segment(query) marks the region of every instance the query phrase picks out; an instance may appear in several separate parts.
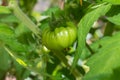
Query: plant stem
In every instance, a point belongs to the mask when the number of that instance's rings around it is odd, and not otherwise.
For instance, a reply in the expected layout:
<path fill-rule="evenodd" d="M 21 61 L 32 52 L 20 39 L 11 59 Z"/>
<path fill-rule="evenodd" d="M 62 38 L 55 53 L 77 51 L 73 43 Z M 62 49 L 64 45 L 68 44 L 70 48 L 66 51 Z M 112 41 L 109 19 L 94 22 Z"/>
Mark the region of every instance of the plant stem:
<path fill-rule="evenodd" d="M 91 54 L 94 54 L 94 52 L 90 46 L 86 43 L 86 47 L 87 47 Z"/>
<path fill-rule="evenodd" d="M 54 51 L 54 55 L 61 61 L 69 68 L 67 69 L 71 69 L 71 65 L 67 63 L 69 62 L 68 61 L 65 56 L 61 51 Z M 74 68 L 71 73 L 75 76 L 76 80 L 82 80 L 81 77 L 82 79 L 82 74 L 75 68 Z"/>
<path fill-rule="evenodd" d="M 13 11 L 14 15 L 22 22 L 26 25 L 26 27 L 30 29 L 36 36 L 40 38 L 41 33 L 40 29 L 38 29 L 36 25 L 27 17 L 19 7 L 17 4 L 17 0 L 10 0 L 9 2 L 9 6 Z"/>

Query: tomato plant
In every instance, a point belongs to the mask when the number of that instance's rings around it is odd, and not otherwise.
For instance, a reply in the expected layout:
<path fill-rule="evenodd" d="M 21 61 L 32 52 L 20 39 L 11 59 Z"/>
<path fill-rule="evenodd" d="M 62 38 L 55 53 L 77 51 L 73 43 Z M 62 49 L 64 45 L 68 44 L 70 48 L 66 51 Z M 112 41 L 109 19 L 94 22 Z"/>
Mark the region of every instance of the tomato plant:
<path fill-rule="evenodd" d="M 19 80 L 120 80 L 119 73 L 120 75 L 120 63 L 119 65 L 120 57 L 120 17 L 120 9 L 119 11 L 120 4 L 120 0 L 30 0 L 0 0 L 0 80 L 6 80 L 10 79 Z"/>

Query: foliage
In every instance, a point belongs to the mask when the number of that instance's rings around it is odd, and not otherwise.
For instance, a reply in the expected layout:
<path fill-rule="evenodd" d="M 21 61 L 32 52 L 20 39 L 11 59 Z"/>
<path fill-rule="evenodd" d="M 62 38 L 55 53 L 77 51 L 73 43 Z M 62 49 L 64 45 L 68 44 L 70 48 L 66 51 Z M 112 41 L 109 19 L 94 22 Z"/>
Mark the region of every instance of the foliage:
<path fill-rule="evenodd" d="M 119 9 L 120 5 L 120 0 L 65 0 L 65 2 L 61 2 L 61 5 L 53 6 L 49 7 L 49 9 L 45 11 L 40 13 L 33 10 L 34 6 L 37 2 L 37 0 L 19 0 L 21 1 L 13 0 L 8 0 L 8 2 L 3 0 L 0 8 L 0 80 L 4 80 L 7 77 L 14 76 L 19 80 L 24 80 L 30 78 L 33 80 L 120 80 L 119 73 L 120 75 L 120 66 L 119 62 L 120 58 L 120 49 L 119 44 L 120 38 L 120 13 Z M 54 50 L 49 50 L 43 43 L 44 41 L 42 40 L 43 32 L 46 28 L 51 27 L 54 31 L 57 27 L 63 27 L 68 22 L 73 22 L 77 29 L 77 38 L 75 42 L 67 48 Z M 86 38 L 90 33 L 92 37 L 88 40 Z M 8 5 L 4 5 L 3 3 L 8 3 Z M 60 26 L 56 26 L 54 24 L 58 25 Z M 50 40 L 46 40 L 47 42 Z M 57 41 L 54 43 L 58 43 Z M 65 44 L 59 43 L 63 45 Z M 87 42 L 90 41 L 90 43 Z"/>

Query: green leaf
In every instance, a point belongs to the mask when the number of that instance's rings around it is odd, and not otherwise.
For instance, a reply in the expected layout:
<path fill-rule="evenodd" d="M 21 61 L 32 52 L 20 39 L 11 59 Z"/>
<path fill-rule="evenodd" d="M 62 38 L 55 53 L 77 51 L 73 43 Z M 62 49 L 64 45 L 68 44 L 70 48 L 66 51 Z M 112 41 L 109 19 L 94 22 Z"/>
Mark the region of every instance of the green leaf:
<path fill-rule="evenodd" d="M 0 14 L 7 14 L 11 13 L 10 9 L 8 7 L 4 6 L 0 6 Z"/>
<path fill-rule="evenodd" d="M 42 13 L 42 15 L 47 15 L 51 16 L 51 13 L 55 13 L 55 16 L 60 16 L 60 12 L 61 14 L 62 12 L 59 7 L 55 6 L 56 7 L 53 7 Z"/>
<path fill-rule="evenodd" d="M 15 30 L 15 34 L 17 37 L 25 33 L 30 32 L 31 32 L 25 25 L 21 23 L 22 24 L 19 24 L 17 28 Z"/>
<path fill-rule="evenodd" d="M 105 15 L 105 12 L 106 14 L 111 7 L 111 5 L 109 4 L 105 4 L 107 5 L 103 5 L 92 11 L 85 15 L 81 20 L 78 25 L 78 45 L 74 60 L 72 66 L 74 68 L 76 66 L 77 62 L 80 57 L 84 47 L 85 47 L 85 40 L 88 33 L 91 27 L 96 20 L 101 16 Z"/>
<path fill-rule="evenodd" d="M 119 21 L 120 15 L 120 9 L 119 11 L 120 5 L 113 5 L 109 11 L 107 12 L 106 17 L 107 20 L 116 25 L 120 25 L 120 19 Z"/>
<path fill-rule="evenodd" d="M 1 23 L 0 24 L 0 37 L 5 37 L 5 36 L 9 37 L 9 38 L 14 36 L 14 34 L 13 30 L 9 27 L 8 26 L 8 25 Z"/>
<path fill-rule="evenodd" d="M 101 45 L 101 49 L 100 47 L 98 51 L 97 49 L 96 55 L 95 53 L 91 58 L 89 58 L 87 63 L 85 64 L 88 65 L 90 67 L 90 71 L 84 76 L 83 80 L 111 80 L 111 79 L 108 79 L 111 75 L 114 75 L 113 70 L 119 67 L 120 67 L 119 60 L 120 62 L 120 53 L 119 55 L 120 51 L 120 46 L 119 48 L 120 43 L 120 39 L 119 36 L 120 38 L 120 33 L 116 34 L 115 36 L 107 38 L 102 39 L 94 44 L 97 45 L 95 44 Z M 118 79 L 112 79 L 112 80 L 120 80 Z"/>
<path fill-rule="evenodd" d="M 108 17 L 107 19 L 111 22 L 117 25 L 120 25 L 120 13 L 116 15 L 115 15 L 112 17 Z"/>
<path fill-rule="evenodd" d="M 31 51 L 30 52 L 35 50 L 36 48 L 36 41 L 38 41 L 32 34 L 32 33 L 24 24 L 20 23 L 15 30 L 15 35 L 18 42 L 27 46 L 25 46 L 26 48 L 24 48 L 28 50 L 25 51 L 29 51 L 27 52 Z M 28 47 L 28 49 L 27 48 Z"/>
<path fill-rule="evenodd" d="M 117 32 L 113 38 L 109 37 L 111 36 L 102 38 L 102 40 L 97 40 L 99 41 L 93 42 L 95 43 L 90 45 L 90 46 L 92 49 L 93 51 L 94 49 L 94 53 L 95 52 L 99 51 L 100 48 L 105 47 L 112 43 L 114 43 L 118 41 L 120 36 L 120 32 L 118 32 L 118 34 Z M 116 39 L 116 37 L 117 37 L 117 38 Z"/>
<path fill-rule="evenodd" d="M 118 5 L 120 4 L 120 0 L 102 0 L 106 2 L 107 2 Z"/>
<path fill-rule="evenodd" d="M 120 5 L 112 5 L 111 9 L 108 11 L 106 15 L 107 17 L 111 17 L 115 15 L 118 15 L 120 12 L 119 7 L 120 9 Z"/>
<path fill-rule="evenodd" d="M 29 47 L 18 42 L 16 38 L 15 37 L 14 31 L 9 27 L 8 26 L 8 25 L 0 23 L 0 39 L 1 43 L 3 43 L 7 46 L 8 46 L 15 51 L 19 51 L 22 52 L 27 51 L 28 48 Z"/>
<path fill-rule="evenodd" d="M 11 49 L 17 52 L 27 52 L 29 48 L 28 46 L 20 43 L 14 38 L 10 38 L 12 39 L 9 39 L 5 41 L 4 41 L 6 45 L 10 47 L 10 49 Z M 24 54 L 26 53 L 21 53 Z"/>
<path fill-rule="evenodd" d="M 14 15 L 10 15 L 2 16 L 1 14 L 0 19 L 1 17 L 0 21 L 6 23 L 13 23 L 14 22 L 19 23 L 20 22 Z"/>

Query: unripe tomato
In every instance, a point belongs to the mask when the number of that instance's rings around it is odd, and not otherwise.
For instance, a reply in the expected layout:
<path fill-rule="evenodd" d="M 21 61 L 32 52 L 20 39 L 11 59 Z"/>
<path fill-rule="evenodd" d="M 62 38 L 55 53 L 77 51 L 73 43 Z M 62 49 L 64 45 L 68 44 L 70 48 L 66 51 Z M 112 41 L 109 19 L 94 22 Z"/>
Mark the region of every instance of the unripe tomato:
<path fill-rule="evenodd" d="M 62 50 L 68 47 L 73 44 L 73 43 L 76 39 L 77 33 L 77 29 L 72 22 L 67 22 L 66 24 L 68 25 L 66 27 L 60 26 L 62 27 L 58 27 L 53 30 L 52 30 L 49 28 L 45 29 L 42 34 L 42 44 L 46 46 L 48 49 L 53 50 Z"/>

